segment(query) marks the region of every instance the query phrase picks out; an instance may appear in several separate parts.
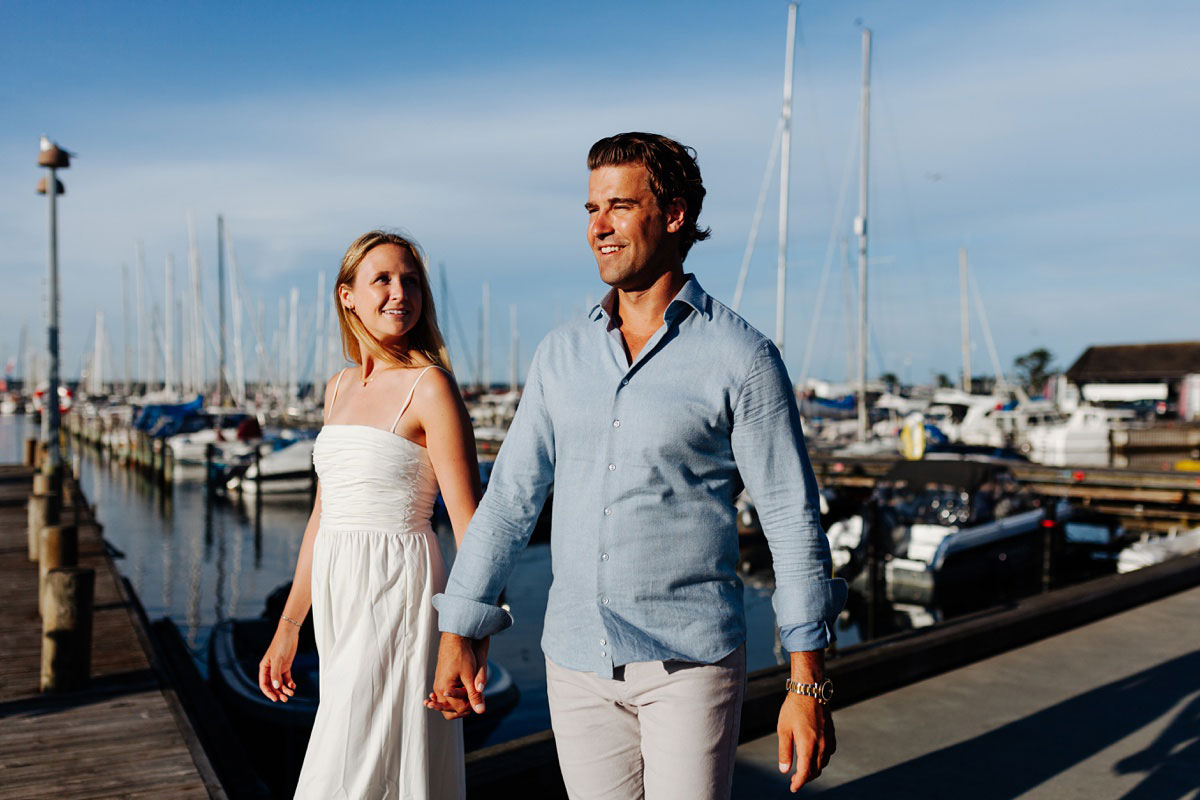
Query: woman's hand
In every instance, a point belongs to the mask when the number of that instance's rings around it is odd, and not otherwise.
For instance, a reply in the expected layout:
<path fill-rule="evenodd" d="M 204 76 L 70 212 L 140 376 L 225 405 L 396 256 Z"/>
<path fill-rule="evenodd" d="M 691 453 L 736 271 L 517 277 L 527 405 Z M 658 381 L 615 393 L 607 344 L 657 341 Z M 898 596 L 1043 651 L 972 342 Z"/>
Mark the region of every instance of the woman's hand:
<path fill-rule="evenodd" d="M 281 619 L 271 643 L 259 664 L 259 689 L 273 702 L 281 700 L 285 702 L 295 694 L 296 684 L 292 678 L 291 669 L 298 647 L 300 628 L 285 620 Z"/>

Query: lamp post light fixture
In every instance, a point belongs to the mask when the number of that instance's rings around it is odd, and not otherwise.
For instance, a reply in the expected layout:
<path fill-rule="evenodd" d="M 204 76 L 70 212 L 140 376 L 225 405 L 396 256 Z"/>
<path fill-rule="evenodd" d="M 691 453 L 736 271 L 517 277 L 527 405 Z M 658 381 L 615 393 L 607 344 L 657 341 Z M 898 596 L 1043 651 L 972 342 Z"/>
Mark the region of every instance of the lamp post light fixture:
<path fill-rule="evenodd" d="M 53 493 L 61 499 L 62 461 L 60 446 L 60 416 L 59 401 L 60 363 L 59 340 L 59 304 L 56 201 L 57 196 L 65 193 L 65 187 L 57 178 L 57 170 L 69 168 L 71 154 L 46 137 L 42 135 L 37 164 L 49 172 L 38 184 L 38 192 L 49 198 L 49 223 L 47 331 L 49 358 L 48 383 L 43 409 L 41 434 L 46 446 L 46 458 L 43 464 L 43 472 L 49 476 Z"/>

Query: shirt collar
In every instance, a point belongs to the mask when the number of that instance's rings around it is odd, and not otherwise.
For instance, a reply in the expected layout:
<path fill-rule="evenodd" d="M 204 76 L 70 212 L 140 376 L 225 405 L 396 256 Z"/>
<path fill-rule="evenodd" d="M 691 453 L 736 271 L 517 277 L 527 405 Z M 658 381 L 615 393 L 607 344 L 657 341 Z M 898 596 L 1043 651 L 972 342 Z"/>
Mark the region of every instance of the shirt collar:
<path fill-rule="evenodd" d="M 706 320 L 712 320 L 712 299 L 701 287 L 693 274 L 689 273 L 685 275 L 685 283 L 669 304 L 664 314 L 664 321 L 670 323 L 684 315 L 690 308 L 695 310 Z M 609 290 L 599 302 L 593 306 L 589 313 L 589 317 L 592 321 L 611 320 L 613 307 L 616 301 L 618 291 L 614 288 Z"/>

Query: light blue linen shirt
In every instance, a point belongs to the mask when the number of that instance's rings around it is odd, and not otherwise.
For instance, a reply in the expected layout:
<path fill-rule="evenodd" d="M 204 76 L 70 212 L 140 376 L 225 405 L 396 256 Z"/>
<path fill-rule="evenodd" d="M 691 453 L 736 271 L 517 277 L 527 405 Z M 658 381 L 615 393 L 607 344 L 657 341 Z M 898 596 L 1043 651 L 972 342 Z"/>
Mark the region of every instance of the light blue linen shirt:
<path fill-rule="evenodd" d="M 469 525 L 444 592 L 434 597 L 441 630 L 477 639 L 511 626 L 509 614 L 494 604 L 553 484 L 552 573 L 542 643 L 546 656 L 563 667 L 611 678 L 615 665 L 670 659 L 713 664 L 744 643 L 746 634 L 734 501 L 744 483 L 754 501 L 771 550 L 776 581 L 773 606 L 790 650 L 823 649 L 846 598 L 846 582 L 832 578 L 828 543 L 819 521 L 816 486 L 787 372 L 773 343 L 712 297 L 691 276 L 664 313 L 664 322 L 630 366 L 611 314 L 614 291 L 585 318 L 556 329 L 537 347 L 522 400 L 496 461 L 486 493 Z"/>

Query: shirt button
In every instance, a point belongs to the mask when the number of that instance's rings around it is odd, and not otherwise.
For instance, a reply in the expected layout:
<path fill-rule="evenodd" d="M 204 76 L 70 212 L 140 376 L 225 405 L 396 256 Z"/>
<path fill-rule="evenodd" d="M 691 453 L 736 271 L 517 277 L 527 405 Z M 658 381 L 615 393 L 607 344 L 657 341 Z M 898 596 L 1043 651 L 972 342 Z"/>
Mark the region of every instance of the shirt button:
<path fill-rule="evenodd" d="M 626 378 L 621 380 L 620 385 L 624 386 L 628 385 L 630 379 Z"/>
<path fill-rule="evenodd" d="M 606 639 L 601 638 L 600 643 L 602 646 L 606 646 L 607 642 Z"/>
<path fill-rule="evenodd" d="M 613 464 L 609 464 L 608 466 L 608 470 L 611 471 L 615 471 L 617 465 Z"/>
<path fill-rule="evenodd" d="M 607 596 L 603 596 L 601 599 L 602 604 L 607 605 L 609 604 L 609 599 Z"/>
<path fill-rule="evenodd" d="M 600 653 L 601 657 L 606 657 L 606 651 L 603 651 L 603 649 Z"/>
<path fill-rule="evenodd" d="M 609 517 L 612 513 L 612 509 L 607 507 L 604 510 L 604 514 Z"/>
<path fill-rule="evenodd" d="M 613 427 L 615 428 L 619 428 L 621 424 L 620 420 L 618 419 L 613 421 Z"/>
<path fill-rule="evenodd" d="M 601 560 L 603 561 L 607 561 L 609 560 L 609 556 L 606 552 L 601 555 Z"/>

